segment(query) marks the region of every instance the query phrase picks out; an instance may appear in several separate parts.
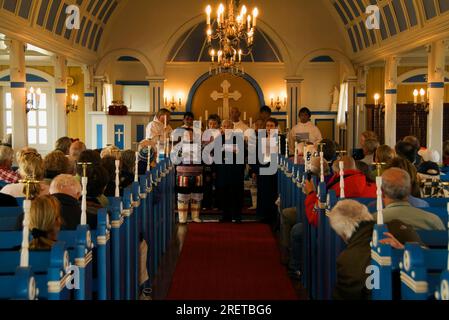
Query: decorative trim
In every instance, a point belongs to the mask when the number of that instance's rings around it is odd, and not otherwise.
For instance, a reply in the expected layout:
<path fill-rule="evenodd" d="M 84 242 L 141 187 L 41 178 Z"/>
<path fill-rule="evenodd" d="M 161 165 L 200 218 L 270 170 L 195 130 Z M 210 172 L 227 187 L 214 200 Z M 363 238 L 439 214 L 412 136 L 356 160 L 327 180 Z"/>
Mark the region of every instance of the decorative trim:
<path fill-rule="evenodd" d="M 11 88 L 25 88 L 25 82 L 11 82 L 10 85 Z"/>
<path fill-rule="evenodd" d="M 186 112 L 190 112 L 192 108 L 193 98 L 196 92 L 203 82 L 204 82 L 215 75 L 210 75 L 208 71 L 207 73 L 206 73 L 199 77 L 192 87 L 189 93 L 187 102 L 186 107 Z M 257 93 L 259 98 L 259 102 L 260 106 L 261 106 L 265 105 L 265 101 L 262 89 L 261 88 L 255 79 L 245 72 L 244 76 L 243 74 L 238 76 L 242 78 L 251 84 L 251 86 L 255 89 Z"/>
<path fill-rule="evenodd" d="M 398 94 L 397 93 L 397 89 L 386 89 L 385 92 L 385 94 L 390 95 Z"/>
<path fill-rule="evenodd" d="M 387 266 L 391 266 L 392 264 L 392 260 L 390 256 L 384 257 L 380 256 L 375 250 L 371 250 L 371 258 L 378 264 L 385 267 Z"/>
<path fill-rule="evenodd" d="M 116 85 L 129 86 L 149 86 L 149 81 L 135 81 L 121 80 L 117 80 L 116 83 Z"/>
<path fill-rule="evenodd" d="M 338 114 L 338 112 L 328 111 L 314 111 L 316 112 L 311 112 L 313 117 L 315 115 L 322 115 L 337 116 Z"/>
<path fill-rule="evenodd" d="M 357 93 L 357 98 L 366 98 L 367 96 L 367 94 L 365 93 Z"/>
<path fill-rule="evenodd" d="M 95 97 L 95 93 L 86 93 L 85 92 L 84 97 L 89 98 L 94 98 Z"/>
<path fill-rule="evenodd" d="M 431 88 L 436 89 L 436 88 L 440 89 L 444 89 L 445 87 L 445 83 L 443 82 L 432 82 L 430 83 L 429 84 L 429 88 Z"/>
<path fill-rule="evenodd" d="M 401 282 L 407 286 L 412 291 L 417 294 L 424 294 L 428 292 L 428 283 L 425 281 L 416 281 L 409 276 L 408 274 L 403 271 L 401 271 Z"/>
<path fill-rule="evenodd" d="M 56 94 L 65 94 L 67 93 L 67 89 L 63 88 L 56 88 L 55 91 Z"/>

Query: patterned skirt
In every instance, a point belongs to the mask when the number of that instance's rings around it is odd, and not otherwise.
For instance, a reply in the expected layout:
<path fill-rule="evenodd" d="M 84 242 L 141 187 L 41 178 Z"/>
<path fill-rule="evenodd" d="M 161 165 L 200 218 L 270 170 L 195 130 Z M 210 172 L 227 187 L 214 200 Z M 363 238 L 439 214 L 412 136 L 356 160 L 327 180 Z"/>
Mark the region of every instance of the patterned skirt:
<path fill-rule="evenodd" d="M 203 166 L 181 166 L 176 167 L 177 174 L 176 181 L 176 192 L 182 194 L 194 194 L 203 193 Z"/>

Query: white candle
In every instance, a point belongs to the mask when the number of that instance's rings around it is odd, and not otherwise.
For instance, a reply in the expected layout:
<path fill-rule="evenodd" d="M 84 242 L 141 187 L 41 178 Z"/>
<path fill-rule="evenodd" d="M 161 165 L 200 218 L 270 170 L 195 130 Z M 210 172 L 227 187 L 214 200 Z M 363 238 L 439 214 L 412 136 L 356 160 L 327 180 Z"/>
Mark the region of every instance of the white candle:
<path fill-rule="evenodd" d="M 248 120 L 247 119 L 247 114 L 248 113 L 244 112 L 244 121 Z"/>
<path fill-rule="evenodd" d="M 287 159 L 289 155 L 288 144 L 288 139 L 286 139 L 286 147 L 285 152 L 285 156 Z"/>
<path fill-rule="evenodd" d="M 23 204 L 24 211 L 23 230 L 22 246 L 21 250 L 20 265 L 22 267 L 28 267 L 29 265 L 29 231 L 30 217 L 31 201 L 29 200 L 25 200 Z"/>
<path fill-rule="evenodd" d="M 383 210 L 382 191 L 382 177 L 376 177 L 377 195 L 377 224 L 379 225 L 383 225 L 384 223 L 383 214 Z"/>
<path fill-rule="evenodd" d="M 321 173 L 320 177 L 321 179 L 319 180 L 323 183 L 325 182 L 324 169 L 324 152 L 320 152 L 320 169 Z"/>
<path fill-rule="evenodd" d="M 250 121 L 249 125 L 251 129 L 253 125 L 253 120 L 251 116 Z"/>
<path fill-rule="evenodd" d="M 120 171 L 120 160 L 115 160 L 115 165 L 116 169 L 115 174 L 116 172 L 115 179 L 115 196 L 116 198 L 120 197 L 120 191 L 119 187 L 120 183 L 120 179 L 119 175 Z"/>
<path fill-rule="evenodd" d="M 167 115 L 165 115 L 164 118 L 164 128 L 167 128 Z"/>
<path fill-rule="evenodd" d="M 295 142 L 295 146 L 294 159 L 294 164 L 297 165 L 298 163 L 298 151 L 299 145 L 298 147 L 298 142 Z"/>
<path fill-rule="evenodd" d="M 307 151 L 307 147 L 305 144 L 303 154 L 305 169 L 305 171 L 308 171 L 308 162 Z"/>
<path fill-rule="evenodd" d="M 139 152 L 136 152 L 135 155 L 135 173 L 134 182 L 139 182 L 138 166 L 139 162 Z"/>
<path fill-rule="evenodd" d="M 209 116 L 208 110 L 206 110 L 205 112 L 205 116 L 206 122 L 208 120 Z"/>
<path fill-rule="evenodd" d="M 339 162 L 340 174 L 339 172 L 340 178 L 340 197 L 341 199 L 345 199 L 345 191 L 344 174 L 344 162 L 342 161 Z"/>
<path fill-rule="evenodd" d="M 80 224 L 82 225 L 86 225 L 87 223 L 87 190 L 88 178 L 86 177 L 82 177 L 82 196 L 81 211 L 82 209 L 81 216 L 81 220 Z"/>
<path fill-rule="evenodd" d="M 286 121 L 286 125 L 287 131 L 290 127 L 289 120 L 289 116 L 287 114 Z"/>

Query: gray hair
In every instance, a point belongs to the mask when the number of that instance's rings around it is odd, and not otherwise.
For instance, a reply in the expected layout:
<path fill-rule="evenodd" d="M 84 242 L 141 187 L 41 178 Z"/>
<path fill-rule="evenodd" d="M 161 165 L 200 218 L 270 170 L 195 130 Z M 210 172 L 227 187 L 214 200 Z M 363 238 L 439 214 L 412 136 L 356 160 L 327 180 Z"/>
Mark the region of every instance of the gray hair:
<path fill-rule="evenodd" d="M 397 168 L 392 168 L 385 171 L 382 176 L 382 190 L 385 196 L 393 200 L 399 201 L 406 199 L 410 196 L 411 192 L 411 178 L 408 172 L 404 170 Z"/>
<path fill-rule="evenodd" d="M 0 146 L 0 164 L 3 164 L 10 161 L 11 163 L 13 160 L 14 156 L 14 152 L 12 148 L 8 146 L 2 146 L 4 145 Z"/>
<path fill-rule="evenodd" d="M 350 239 L 360 224 L 361 223 L 367 221 L 374 221 L 374 217 L 369 213 L 368 208 L 364 205 L 354 200 L 343 200 L 339 201 L 329 214 L 330 223 L 335 232 L 346 241 Z"/>
<path fill-rule="evenodd" d="M 72 194 L 74 195 L 78 193 L 81 193 L 81 185 L 78 179 L 75 177 L 71 175 L 66 174 L 62 174 L 53 179 L 50 186 L 50 194 Z"/>

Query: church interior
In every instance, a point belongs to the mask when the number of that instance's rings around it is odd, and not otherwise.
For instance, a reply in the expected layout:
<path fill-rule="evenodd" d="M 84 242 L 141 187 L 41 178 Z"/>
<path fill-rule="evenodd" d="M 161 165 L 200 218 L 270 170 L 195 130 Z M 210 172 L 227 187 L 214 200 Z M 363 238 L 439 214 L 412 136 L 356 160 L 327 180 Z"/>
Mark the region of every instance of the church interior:
<path fill-rule="evenodd" d="M 250 301 L 311 300 L 449 300 L 448 218 L 449 214 L 449 0 L 113 0 L 0 0 L 0 300 L 87 300 Z M 174 161 L 176 144 L 193 145 L 199 130 L 201 147 L 213 145 L 217 157 L 245 155 L 243 164 Z M 249 162 L 253 140 L 248 135 L 257 134 L 256 150 L 268 149 L 273 141 L 275 173 L 263 174 L 267 161 Z M 238 141 L 231 152 L 224 142 L 229 133 Z M 172 136 L 180 130 L 188 133 L 177 140 Z M 243 147 L 237 146 L 241 132 Z"/>

